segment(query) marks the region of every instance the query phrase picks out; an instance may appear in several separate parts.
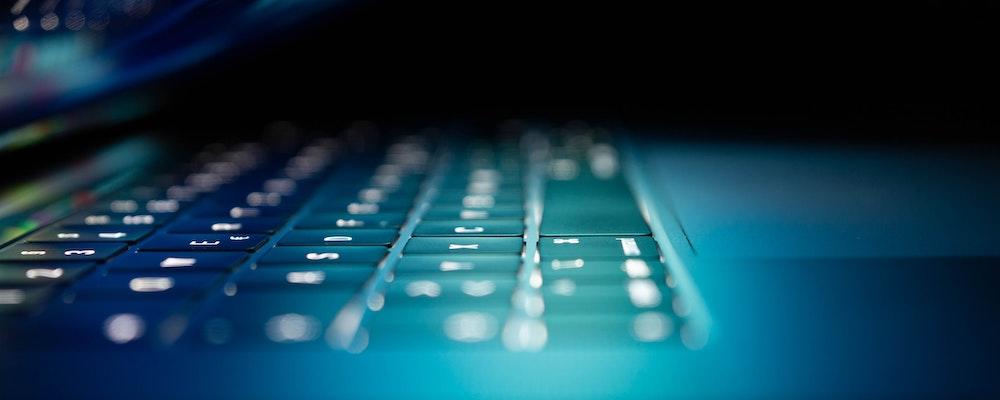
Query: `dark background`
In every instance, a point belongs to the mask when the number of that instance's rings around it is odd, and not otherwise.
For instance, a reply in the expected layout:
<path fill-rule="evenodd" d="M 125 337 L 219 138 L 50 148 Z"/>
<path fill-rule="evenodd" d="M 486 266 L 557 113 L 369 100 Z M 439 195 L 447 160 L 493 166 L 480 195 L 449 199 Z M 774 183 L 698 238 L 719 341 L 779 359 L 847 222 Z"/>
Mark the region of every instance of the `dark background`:
<path fill-rule="evenodd" d="M 357 119 L 408 119 L 432 122 L 439 119 L 486 119 L 516 117 L 611 119 L 633 125 L 698 128 L 703 131 L 782 138 L 846 137 L 850 140 L 933 141 L 988 140 L 997 126 L 994 55 L 998 8 L 993 2 L 794 2 L 790 1 L 608 2 L 438 1 L 426 2 L 383 0 L 345 4 L 286 35 L 268 36 L 229 53 L 169 84 L 171 121 L 233 124 L 253 121 L 254 116 L 323 122 Z"/>
<path fill-rule="evenodd" d="M 369 0 L 344 2 L 303 20 L 289 31 L 261 33 L 204 63 L 108 96 L 140 92 L 160 99 L 161 108 L 147 118 L 114 128 L 95 127 L 92 134 L 73 135 L 4 157 L 11 161 L 83 153 L 139 131 L 161 132 L 168 140 L 195 145 L 212 139 L 256 138 L 273 120 L 291 120 L 311 127 L 338 129 L 357 119 L 418 127 L 457 121 L 488 131 L 497 121 L 512 117 L 560 122 L 575 119 L 614 124 L 643 132 L 705 139 L 867 143 L 895 146 L 978 146 L 994 142 L 999 120 L 995 57 L 1000 5 L 986 1 L 891 1 L 887 2 L 733 1 L 648 2 L 446 1 Z"/>

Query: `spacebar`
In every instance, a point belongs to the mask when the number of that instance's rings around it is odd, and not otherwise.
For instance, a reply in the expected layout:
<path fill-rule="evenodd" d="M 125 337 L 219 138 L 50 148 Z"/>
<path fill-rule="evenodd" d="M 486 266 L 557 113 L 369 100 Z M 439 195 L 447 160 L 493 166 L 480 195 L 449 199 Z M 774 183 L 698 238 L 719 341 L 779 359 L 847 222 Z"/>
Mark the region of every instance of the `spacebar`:
<path fill-rule="evenodd" d="M 546 185 L 540 234 L 544 236 L 638 235 L 650 235 L 650 229 L 643 218 L 626 182 L 620 177 L 603 180 L 584 175 L 571 180 L 550 180 Z"/>

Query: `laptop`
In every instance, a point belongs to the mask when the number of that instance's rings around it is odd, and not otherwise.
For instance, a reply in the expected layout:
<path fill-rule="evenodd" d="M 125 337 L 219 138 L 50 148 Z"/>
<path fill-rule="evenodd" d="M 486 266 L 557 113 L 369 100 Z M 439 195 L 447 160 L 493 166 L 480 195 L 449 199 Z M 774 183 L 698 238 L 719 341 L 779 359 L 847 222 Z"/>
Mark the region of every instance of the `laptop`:
<path fill-rule="evenodd" d="M 621 88 L 657 75 L 603 60 L 524 68 L 523 62 L 549 50 L 548 43 L 504 54 L 507 33 L 487 37 L 489 50 L 419 47 L 462 31 L 481 33 L 516 21 L 539 22 L 564 14 L 562 7 L 498 9 L 487 19 L 453 4 L 432 6 L 390 2 L 207 1 L 40 2 L 17 0 L 0 22 L 0 158 L 7 174 L 0 181 L 0 384 L 4 398 L 526 398 L 551 399 L 997 397 L 1000 285 L 996 147 L 978 135 L 994 121 L 988 112 L 954 118 L 940 111 L 956 104 L 918 101 L 915 109 L 933 118 L 836 117 L 785 99 L 663 100 L 664 82 L 652 83 L 626 101 Z M 948 128 L 958 136 L 926 141 L 907 134 Z M 576 24 L 552 27 L 545 40 Z M 673 94 L 699 93 L 681 85 Z"/>

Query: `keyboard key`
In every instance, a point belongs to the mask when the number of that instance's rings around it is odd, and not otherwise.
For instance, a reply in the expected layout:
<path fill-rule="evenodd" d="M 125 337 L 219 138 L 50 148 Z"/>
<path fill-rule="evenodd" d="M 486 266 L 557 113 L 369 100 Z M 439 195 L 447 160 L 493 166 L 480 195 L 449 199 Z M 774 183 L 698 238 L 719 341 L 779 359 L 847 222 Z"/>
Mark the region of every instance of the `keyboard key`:
<path fill-rule="evenodd" d="M 330 350 L 323 338 L 326 328 L 340 310 L 355 295 L 356 289 L 345 290 L 329 290 L 239 291 L 233 296 L 225 296 L 212 306 L 192 328 L 190 332 L 195 344 L 215 347 L 224 346 L 247 346 L 258 350 L 265 344 L 289 346 L 317 343 Z"/>
<path fill-rule="evenodd" d="M 191 270 L 228 270 L 236 266 L 246 258 L 247 254 L 242 252 L 134 252 L 122 255 L 109 262 L 108 267 L 110 271 L 125 270 L 134 270 L 138 269 L 147 270 L 180 271 Z"/>
<path fill-rule="evenodd" d="M 478 220 L 502 218 L 517 219 L 524 219 L 524 208 L 520 205 L 508 207 L 495 207 L 488 210 L 466 208 L 459 206 L 446 206 L 436 205 L 429 208 L 422 218 L 425 220 Z"/>
<path fill-rule="evenodd" d="M 290 247 L 276 247 L 272 249 L 259 260 L 258 264 L 332 264 L 355 263 L 378 263 L 388 252 L 384 246 L 292 246 Z"/>
<path fill-rule="evenodd" d="M 112 229 L 105 227 L 80 227 L 72 228 L 54 227 L 43 230 L 30 235 L 25 241 L 35 243 L 58 242 L 135 242 L 143 238 L 151 232 L 153 228 L 152 226 L 117 226 Z"/>
<path fill-rule="evenodd" d="M 56 263 L 0 264 L 0 286 L 33 286 L 59 284 L 71 282 L 94 267 L 95 263 L 61 262 Z"/>
<path fill-rule="evenodd" d="M 45 244 L 31 243 L 20 243 L 0 250 L 0 261 L 97 261 L 109 258 L 126 247 L 124 243 L 83 243 L 61 244 L 49 243 Z"/>
<path fill-rule="evenodd" d="M 286 220 L 278 218 L 261 218 L 243 219 L 221 218 L 190 218 L 178 220 L 166 228 L 169 233 L 220 233 L 251 234 L 260 233 L 269 234 L 274 232 L 280 228 L 284 224 Z"/>
<path fill-rule="evenodd" d="M 569 350 L 598 347 L 608 349 L 623 348 L 646 349 L 650 346 L 661 346 L 665 343 L 672 343 L 679 337 L 678 332 L 680 325 L 669 313 L 657 310 L 637 311 L 629 313 L 600 313 L 596 314 L 580 313 L 545 317 L 549 341 L 545 348 L 554 350 L 565 349 Z"/>
<path fill-rule="evenodd" d="M 190 272 L 181 274 L 169 273 L 165 271 L 157 271 L 149 273 L 129 272 L 112 272 L 106 275 L 98 274 L 93 274 L 74 285 L 68 291 L 80 300 L 126 298 L 130 300 L 151 297 L 186 297 L 206 289 L 220 281 L 224 274 L 220 272 Z"/>
<path fill-rule="evenodd" d="M 24 335 L 19 335 L 12 345 L 21 348 L 40 349 L 55 348 L 78 349 L 99 349 L 129 347 L 139 347 L 147 349 L 168 344 L 171 338 L 161 333 L 180 330 L 181 326 L 165 326 L 183 302 L 183 298 L 153 297 L 146 301 L 124 301 L 117 299 L 78 300 L 68 304 L 61 302 L 53 302 L 26 331 Z M 173 324 L 179 324 L 183 319 L 172 319 Z"/>
<path fill-rule="evenodd" d="M 367 245 L 389 246 L 397 238 L 397 231 L 392 229 L 337 229 L 335 230 L 293 230 L 287 233 L 279 242 L 280 246 L 323 245 L 333 245 L 344 246 Z"/>
<path fill-rule="evenodd" d="M 461 207 L 474 210 L 484 210 L 489 211 L 497 209 L 506 209 L 523 207 L 522 200 L 504 202 L 498 201 L 491 195 L 469 195 L 458 201 L 447 201 L 441 200 L 435 201 L 435 204 L 446 207 Z"/>
<path fill-rule="evenodd" d="M 263 235 L 219 234 L 158 234 L 143 243 L 140 248 L 141 251 L 156 250 L 206 251 L 251 251 L 257 249 L 267 241 L 268 237 Z"/>
<path fill-rule="evenodd" d="M 665 279 L 665 271 L 660 261 L 633 258 L 622 260 L 608 260 L 575 258 L 573 259 L 547 259 L 540 264 L 541 271 L 545 279 L 571 278 L 576 280 L 590 282 L 606 282 L 615 283 L 626 279 L 647 278 L 661 281 Z"/>
<path fill-rule="evenodd" d="M 326 266 L 314 267 L 310 269 L 292 270 L 276 269 L 274 273 L 264 269 L 252 270 L 247 273 L 263 273 L 252 278 L 245 273 L 239 277 L 245 279 L 242 286 L 237 280 L 237 289 L 233 295 L 226 296 L 208 308 L 208 315 L 229 319 L 232 322 L 246 321 L 263 323 L 272 316 L 288 313 L 308 314 L 328 322 L 339 310 L 358 290 L 357 286 L 323 286 L 333 276 L 325 275 L 323 283 L 316 284 L 302 283 L 287 283 L 287 275 L 281 276 L 276 272 L 304 272 L 321 270 L 327 272 L 337 268 Z M 272 286 L 268 278 L 282 279 L 286 281 L 285 286 Z M 293 281 L 304 279 L 311 282 L 316 276 L 301 276 L 293 275 Z"/>
<path fill-rule="evenodd" d="M 620 177 L 604 180 L 592 178 L 580 177 L 570 180 L 550 180 L 545 190 L 544 212 L 539 234 L 545 236 L 561 236 L 608 235 L 637 236 L 650 234 L 650 230 L 639 210 L 624 179 Z"/>
<path fill-rule="evenodd" d="M 284 195 L 280 192 L 259 191 L 239 192 L 231 192 L 219 193 L 211 197 L 208 204 L 224 210 L 223 215 L 229 215 L 232 207 L 257 207 L 270 208 L 274 207 L 285 208 L 294 208 L 300 205 L 308 198 L 301 193 L 293 195 Z M 224 208 L 219 205 L 229 205 L 229 207 Z"/>
<path fill-rule="evenodd" d="M 354 289 L 358 288 L 370 278 L 374 271 L 371 267 L 347 267 L 341 266 L 333 267 L 311 266 L 301 266 L 303 267 L 277 268 L 259 268 L 246 271 L 237 277 L 236 284 L 239 290 L 273 290 L 277 289 L 300 290 L 304 288 L 321 288 Z"/>
<path fill-rule="evenodd" d="M 406 254 L 400 260 L 396 268 L 396 274 L 440 272 L 477 273 L 508 273 L 512 276 L 516 273 L 521 263 L 521 258 L 517 255 L 494 255 L 490 254 L 478 255 L 434 255 Z"/>
<path fill-rule="evenodd" d="M 386 294 L 386 307 L 417 306 L 439 307 L 446 306 L 477 306 L 491 303 L 497 306 L 505 306 L 510 304 L 512 292 L 517 283 L 512 274 L 506 279 L 493 279 L 463 275 L 435 274 L 437 275 L 408 275 L 399 277 L 390 284 Z"/>
<path fill-rule="evenodd" d="M 202 206 L 190 211 L 189 215 L 195 218 L 230 218 L 235 219 L 264 218 L 286 218 L 297 210 L 297 207 L 291 207 L 287 206 L 279 207 L 254 207 L 235 205 L 226 206 L 211 204 L 210 205 Z"/>
<path fill-rule="evenodd" d="M 381 213 L 377 214 L 360 215 L 342 214 L 314 214 L 303 219 L 296 227 L 300 229 L 332 229 L 355 228 L 392 228 L 399 227 L 404 222 L 406 217 L 404 213 Z"/>
<path fill-rule="evenodd" d="M 414 237 L 407 244 L 404 250 L 406 254 L 479 254 L 499 253 L 520 254 L 523 246 L 523 238 L 515 237 Z"/>
<path fill-rule="evenodd" d="M 650 236 L 626 237 L 604 236 L 581 236 L 577 237 L 544 237 L 539 239 L 540 254 L 543 259 L 566 259 L 617 258 L 635 257 L 652 258 L 659 257 L 655 241 Z"/>
<path fill-rule="evenodd" d="M 393 197 L 381 202 L 365 202 L 358 200 L 336 200 L 322 203 L 316 207 L 316 211 L 327 213 L 347 213 L 352 215 L 367 214 L 371 214 L 383 212 L 397 212 L 404 213 L 413 207 L 414 200 L 414 196 L 401 196 L 393 195 Z"/>
<path fill-rule="evenodd" d="M 189 203 L 171 199 L 161 198 L 139 199 L 116 198 L 116 199 L 105 201 L 92 208 L 96 213 L 129 213 L 172 214 L 179 211 Z"/>
<path fill-rule="evenodd" d="M 466 351 L 476 349 L 502 351 L 500 340 L 504 322 L 510 307 L 502 302 L 462 306 L 434 307 L 391 307 L 387 301 L 386 307 L 378 312 L 372 313 L 368 323 L 370 334 L 369 349 L 373 351 L 385 350 L 406 351 L 416 348 L 436 349 L 440 351 Z"/>
<path fill-rule="evenodd" d="M 472 222 L 460 220 L 443 220 L 439 221 L 424 221 L 419 224 L 414 232 L 413 236 L 522 236 L 524 233 L 524 225 L 522 221 L 516 220 L 501 220 L 479 221 Z"/>
<path fill-rule="evenodd" d="M 94 226 L 157 226 L 162 224 L 169 219 L 169 216 L 164 214 L 146 214 L 140 213 L 136 214 L 122 213 L 82 213 L 67 218 L 59 223 L 60 226 L 67 227 Z"/>
<path fill-rule="evenodd" d="M 447 191 L 462 191 L 468 194 L 482 194 L 505 193 L 523 193 L 523 188 L 519 181 L 508 182 L 504 181 L 472 181 L 460 179 L 451 179 L 441 183 L 441 189 Z"/>
<path fill-rule="evenodd" d="M 589 284 L 566 278 L 561 278 L 550 281 L 546 281 L 542 288 L 546 307 L 545 312 L 547 316 L 565 314 L 588 313 L 607 313 L 611 314 L 620 313 L 635 313 L 652 309 L 670 311 L 672 297 L 664 282 L 657 282 L 650 279 L 631 279 L 622 283 L 608 284 Z"/>
<path fill-rule="evenodd" d="M 0 316 L 7 315 L 17 315 L 30 314 L 39 310 L 50 297 L 53 292 L 51 288 L 45 287 L 29 288 L 25 287 L 13 288 L 8 288 L 0 287 Z"/>
<path fill-rule="evenodd" d="M 491 207 L 497 204 L 512 203 L 516 204 L 523 202 L 523 194 L 519 191 L 508 191 L 489 194 L 470 194 L 463 190 L 444 190 L 437 194 L 434 199 L 435 203 L 444 204 L 461 204 L 467 207 Z"/>

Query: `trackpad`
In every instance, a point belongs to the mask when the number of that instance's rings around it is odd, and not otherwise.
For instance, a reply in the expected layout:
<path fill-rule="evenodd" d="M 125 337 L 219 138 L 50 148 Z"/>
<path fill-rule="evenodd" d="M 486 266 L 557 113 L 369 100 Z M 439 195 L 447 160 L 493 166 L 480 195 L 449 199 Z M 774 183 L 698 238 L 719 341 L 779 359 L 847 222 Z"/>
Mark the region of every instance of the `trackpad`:
<path fill-rule="evenodd" d="M 993 173 L 1000 170 L 1000 159 L 954 150 L 872 148 L 787 145 L 667 143 L 646 147 L 645 161 L 647 169 L 657 172 L 651 184 L 654 193 L 669 199 L 696 255 L 712 257 L 831 257 L 940 256 L 975 256 L 1000 255 L 1000 233 L 996 208 L 1000 201 L 1000 188 Z"/>

